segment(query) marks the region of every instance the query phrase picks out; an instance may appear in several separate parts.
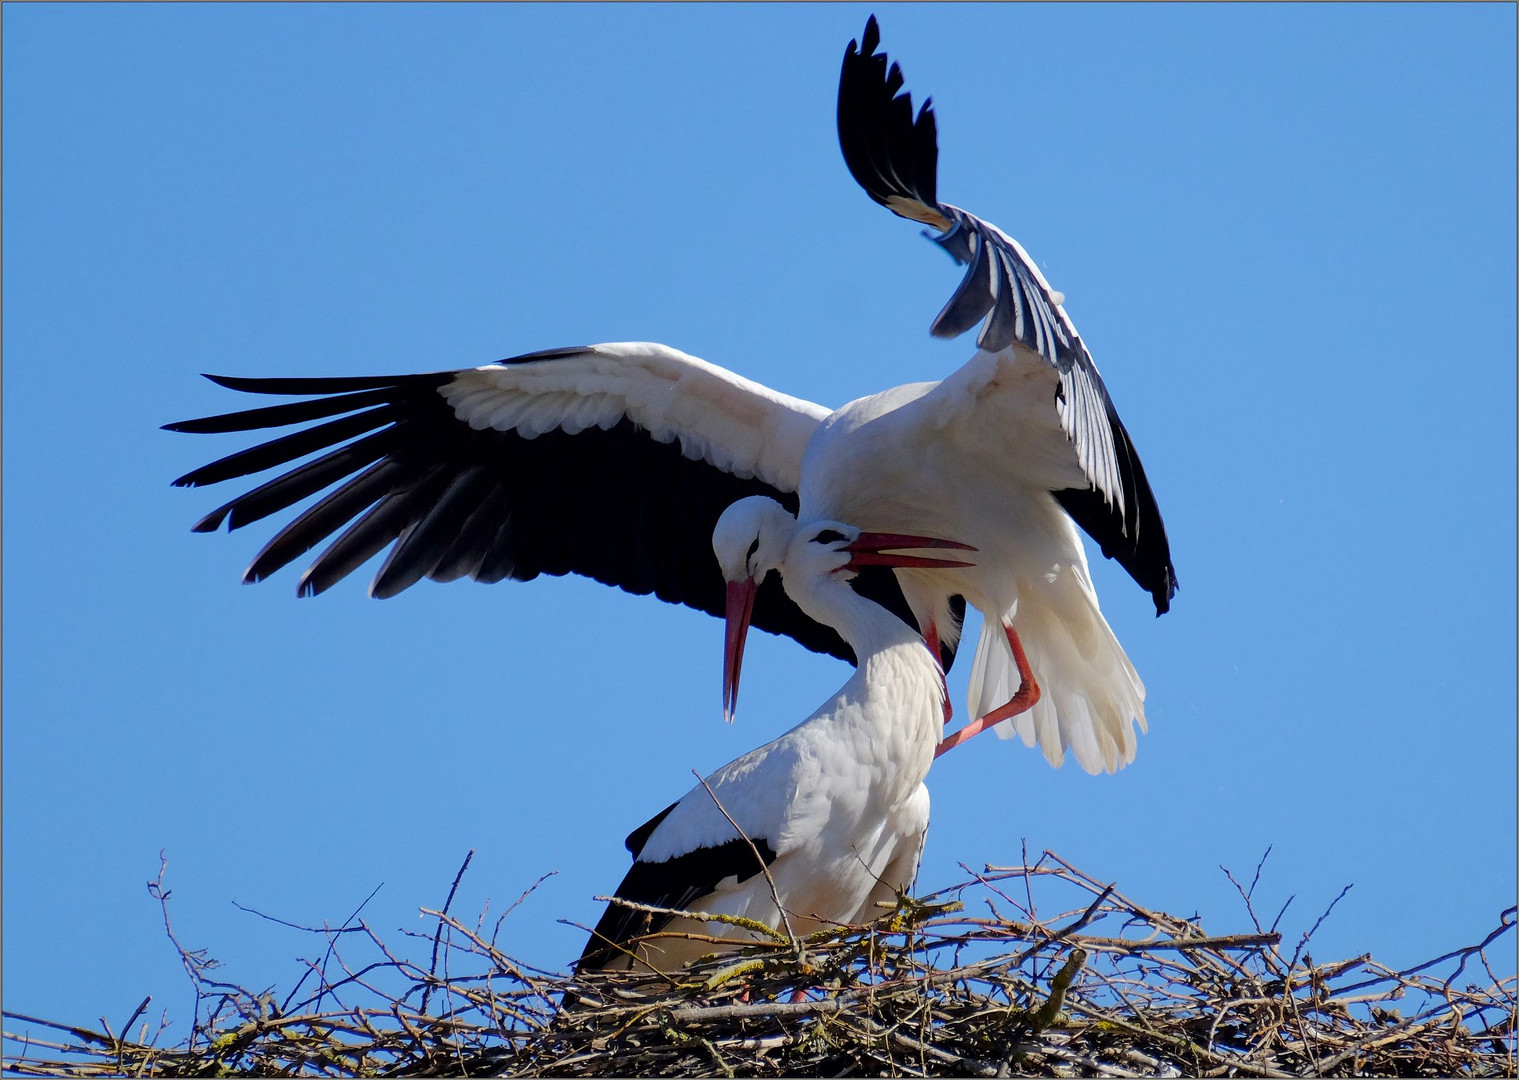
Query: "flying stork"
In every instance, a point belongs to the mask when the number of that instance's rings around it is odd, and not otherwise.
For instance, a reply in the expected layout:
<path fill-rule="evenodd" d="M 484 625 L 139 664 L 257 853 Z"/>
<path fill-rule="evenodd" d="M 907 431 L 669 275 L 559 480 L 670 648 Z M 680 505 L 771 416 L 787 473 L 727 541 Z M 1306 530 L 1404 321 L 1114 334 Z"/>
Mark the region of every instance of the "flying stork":
<path fill-rule="evenodd" d="M 732 505 L 720 517 L 711 542 L 733 595 L 753 594 L 757 578 L 776 568 L 785 591 L 809 617 L 836 630 L 858 658 L 858 668 L 842 689 L 790 732 L 724 766 L 626 838 L 634 863 L 614 895 L 641 905 L 745 917 L 801 936 L 826 926 L 865 922 L 915 878 L 929 819 L 929 795 L 924 783 L 943 727 L 943 669 L 914 627 L 854 591 L 849 581 L 865 565 L 940 567 L 965 565 L 958 558 L 906 554 L 892 549 L 962 547 L 926 537 L 870 533 L 825 520 L 804 524 L 769 497 L 750 497 Z M 724 947 L 712 938 L 748 943 L 757 935 L 734 924 L 662 915 L 611 903 L 596 926 L 577 965 L 580 970 L 630 968 L 636 963 L 667 971 Z M 759 548 L 774 542 L 782 548 L 757 559 Z M 726 671 L 736 671 L 731 633 Z"/>
<path fill-rule="evenodd" d="M 719 615 L 725 608 L 725 584 L 704 548 L 721 511 L 739 498 L 767 494 L 803 520 L 841 520 L 864 530 L 944 537 L 979 549 L 974 568 L 897 569 L 895 589 L 870 594 L 900 613 L 905 605 L 947 668 L 954 657 L 965 600 L 986 615 L 968 692 L 972 723 L 950 738 L 951 746 L 994 723 L 1000 736 L 1019 735 L 1058 766 L 1069 748 L 1086 771 L 1115 770 L 1134 758 L 1134 723 L 1144 726 L 1144 687 L 1100 611 L 1077 525 L 1151 594 L 1158 615 L 1166 611 L 1177 586 L 1165 529 L 1143 467 L 1088 351 L 1055 293 L 1018 243 L 987 222 L 936 199 L 937 136 L 930 104 L 914 113 L 899 69 L 881 53 L 875 17 L 843 56 L 837 122 L 846 164 L 867 193 L 895 213 L 936 227 L 930 237 L 969 270 L 930 330 L 949 338 L 982 323 L 976 355 L 947 379 L 888 388 L 834 410 L 775 391 L 663 344 L 626 342 L 539 351 L 472 368 L 411 375 L 338 378 L 208 378 L 232 390 L 302 396 L 306 399 L 165 426 L 182 432 L 252 431 L 314 423 L 196 469 L 174 483 L 196 487 L 254 474 L 320 454 L 215 508 L 194 531 L 242 527 L 331 489 L 276 532 L 244 573 L 246 582 L 261 580 L 343 530 L 307 567 L 299 592 L 318 594 L 388 546 L 370 595 L 391 597 L 421 579 L 498 581 L 572 572 Z M 766 581 L 754 599 L 753 624 L 854 661 L 850 646 Z"/>

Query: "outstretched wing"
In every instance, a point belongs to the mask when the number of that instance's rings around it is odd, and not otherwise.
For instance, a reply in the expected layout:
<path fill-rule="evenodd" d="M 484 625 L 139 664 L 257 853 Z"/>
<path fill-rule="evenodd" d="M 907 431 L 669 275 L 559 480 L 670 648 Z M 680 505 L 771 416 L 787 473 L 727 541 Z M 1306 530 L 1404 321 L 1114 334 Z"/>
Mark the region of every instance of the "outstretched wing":
<path fill-rule="evenodd" d="M 955 337 L 981 323 L 977 346 L 991 354 L 1018 347 L 1036 354 L 1059 375 L 1055 409 L 1090 487 L 1063 489 L 1052 493 L 1074 520 L 1153 597 L 1158 614 L 1166 611 L 1178 585 L 1164 526 L 1144 469 L 1090 354 L 1063 307 L 1064 296 L 1052 289 L 1019 243 L 992 224 L 936 199 L 937 142 L 935 116 L 929 99 L 915 115 L 899 67 L 878 50 L 881 35 L 872 15 L 859 43 L 851 41 L 844 56 L 838 97 L 838 124 L 841 149 L 850 172 L 871 198 L 900 216 L 933 226 L 939 232 L 926 234 L 968 269 L 958 288 L 935 319 L 930 332 L 939 337 Z"/>
<path fill-rule="evenodd" d="M 774 391 L 664 345 L 620 343 L 533 353 L 478 368 L 388 377 L 336 378 L 210 378 L 223 387 L 256 394 L 301 395 L 303 400 L 166 425 L 169 430 L 198 433 L 242 432 L 307 425 L 205 465 L 173 481 L 178 486 L 204 486 L 272 470 L 286 470 L 217 508 L 195 525 L 195 532 L 244 527 L 327 492 L 280 528 L 249 565 L 243 580 L 260 581 L 343 530 L 307 567 L 298 587 L 307 596 L 329 588 L 388 545 L 390 550 L 371 585 L 372 596 L 391 597 L 426 576 L 442 582 L 468 576 L 483 583 L 570 572 L 722 616 L 726 594 L 711 548 L 712 531 L 721 512 L 736 499 L 764 493 L 795 510 L 802 448 L 828 409 Z M 803 615 L 772 577 L 757 596 L 753 624 L 845 659 L 854 657 L 835 632 Z"/>

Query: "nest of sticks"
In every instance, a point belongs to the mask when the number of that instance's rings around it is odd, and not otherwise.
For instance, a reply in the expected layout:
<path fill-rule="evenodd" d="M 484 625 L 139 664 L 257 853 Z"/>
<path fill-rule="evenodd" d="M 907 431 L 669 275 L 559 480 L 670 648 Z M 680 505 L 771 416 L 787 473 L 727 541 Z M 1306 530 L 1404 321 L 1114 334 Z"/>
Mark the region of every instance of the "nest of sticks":
<path fill-rule="evenodd" d="M 1250 927 L 1240 934 L 1210 935 L 1196 922 L 1149 910 L 1048 852 L 1031 865 L 986 868 L 962 884 L 918 899 L 905 897 L 869 927 L 841 927 L 798 942 L 775 932 L 751 947 L 666 975 L 622 973 L 555 974 L 520 965 L 496 947 L 503 919 L 462 922 L 444 909 L 431 911 L 432 934 L 405 933 L 417 959 L 391 947 L 357 916 L 339 928 L 306 928 L 318 950 L 294 988 L 279 998 L 220 980 L 204 950 L 186 950 L 175 939 L 162 877 L 150 885 L 196 992 L 193 1031 L 176 1046 L 159 1045 L 169 1021 L 146 1022 L 148 999 L 118 1031 L 102 1018 L 98 1029 L 6 1012 L 5 1070 L 13 1076 L 143 1075 L 886 1076 L 1515 1076 L 1516 980 L 1495 975 L 1486 953 L 1514 929 L 1515 908 L 1507 909 L 1486 939 L 1399 972 L 1365 955 L 1324 964 L 1308 952 L 1313 928 L 1291 943 L 1256 915 L 1250 887 L 1236 883 Z"/>

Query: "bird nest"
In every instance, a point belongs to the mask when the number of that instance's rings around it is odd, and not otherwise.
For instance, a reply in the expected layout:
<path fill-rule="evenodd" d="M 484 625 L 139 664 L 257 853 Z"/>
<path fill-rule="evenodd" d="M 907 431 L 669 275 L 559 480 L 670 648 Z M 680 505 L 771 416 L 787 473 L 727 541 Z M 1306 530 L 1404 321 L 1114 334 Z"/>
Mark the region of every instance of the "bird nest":
<path fill-rule="evenodd" d="M 1515 927 L 1512 907 L 1485 939 L 1406 970 L 1394 971 L 1365 955 L 1323 964 L 1308 952 L 1313 927 L 1290 946 L 1256 915 L 1250 887 L 1235 882 L 1251 927 L 1244 933 L 1210 935 L 1196 922 L 1149 910 L 1048 852 L 1031 865 L 986 868 L 962 884 L 918 899 L 904 897 L 871 926 L 843 927 L 796 941 L 772 932 L 754 946 L 675 972 L 556 974 L 521 965 L 497 948 L 502 919 L 469 923 L 430 909 L 431 934 L 406 933 L 417 959 L 395 950 L 358 917 L 338 928 L 307 928 L 319 950 L 293 989 L 279 999 L 213 977 L 215 962 L 175 940 L 162 877 L 150 885 L 197 994 L 192 1033 L 177 1046 L 158 1046 L 169 1022 L 145 1023 L 149 999 L 117 1031 L 103 1018 L 96 1029 L 7 1012 L 5 1071 L 11 1075 L 182 1075 L 835 1076 L 856 1075 L 1095 1076 L 1514 1076 L 1516 1042 L 1515 979 L 1496 976 L 1485 952 Z"/>

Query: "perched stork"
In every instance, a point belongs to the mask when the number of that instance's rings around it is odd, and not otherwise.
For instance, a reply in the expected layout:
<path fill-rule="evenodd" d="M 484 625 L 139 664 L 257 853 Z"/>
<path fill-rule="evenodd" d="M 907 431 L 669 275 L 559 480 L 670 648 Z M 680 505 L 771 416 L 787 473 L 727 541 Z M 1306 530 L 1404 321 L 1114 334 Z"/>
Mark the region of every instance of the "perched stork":
<path fill-rule="evenodd" d="M 758 578 L 775 566 L 788 596 L 811 618 L 836 630 L 858 658 L 858 669 L 839 692 L 791 731 L 723 767 L 626 838 L 634 863 L 615 895 L 641 905 L 739 916 L 802 935 L 829 925 L 864 922 L 876 914 L 875 903 L 907 888 L 915 878 L 930 814 L 926 778 L 942 728 L 943 670 L 916 630 L 851 588 L 850 579 L 865 565 L 932 567 L 965 565 L 953 560 L 905 554 L 890 549 L 951 546 L 930 538 L 873 534 L 832 522 L 799 523 L 770 498 L 752 497 L 734 504 L 720 517 L 712 547 L 735 594 L 753 594 Z M 756 935 L 732 924 L 648 913 L 612 903 L 599 921 L 579 961 L 579 968 L 630 968 L 635 962 L 669 971 L 720 947 L 711 937 L 749 943 Z M 781 554 L 756 559 L 763 541 L 784 543 Z M 726 671 L 736 672 L 731 633 Z"/>
<path fill-rule="evenodd" d="M 972 569 L 897 569 L 901 596 L 870 594 L 912 618 L 949 667 L 966 599 L 987 616 L 969 684 L 972 724 L 951 737 L 952 745 L 1011 715 L 998 734 L 1019 734 L 1058 766 L 1068 747 L 1086 771 L 1113 770 L 1133 759 L 1144 688 L 1100 611 L 1077 524 L 1166 610 L 1177 585 L 1164 525 L 1138 456 L 1087 350 L 1054 292 L 1019 245 L 992 225 L 935 199 L 936 133 L 928 104 L 915 117 L 898 68 L 886 62 L 874 17 L 844 56 L 837 110 L 841 144 L 851 172 L 876 202 L 943 230 L 932 238 L 970 269 L 931 329 L 936 336 L 955 336 L 985 319 L 972 360 L 947 379 L 892 388 L 833 410 L 780 393 L 662 344 L 618 343 L 535 352 L 475 368 L 414 375 L 358 378 L 209 378 L 231 389 L 307 399 L 166 426 L 184 432 L 252 431 L 321 421 L 193 470 L 174 483 L 192 487 L 243 477 L 322 453 L 224 504 L 197 523 L 195 531 L 242 527 L 332 488 L 278 531 L 254 559 L 243 580 L 261 580 L 343 529 L 299 579 L 302 594 L 318 594 L 389 545 L 370 593 L 390 597 L 424 577 L 488 581 L 572 572 L 717 614 L 725 611 L 724 581 L 704 548 L 723 507 L 749 495 L 769 495 L 803 520 L 840 520 L 865 530 L 946 537 L 980 550 Z M 852 649 L 767 582 L 754 601 L 753 624 L 853 661 Z"/>

